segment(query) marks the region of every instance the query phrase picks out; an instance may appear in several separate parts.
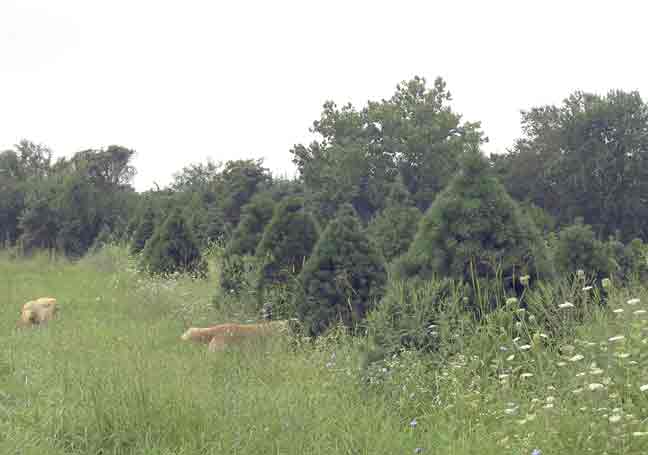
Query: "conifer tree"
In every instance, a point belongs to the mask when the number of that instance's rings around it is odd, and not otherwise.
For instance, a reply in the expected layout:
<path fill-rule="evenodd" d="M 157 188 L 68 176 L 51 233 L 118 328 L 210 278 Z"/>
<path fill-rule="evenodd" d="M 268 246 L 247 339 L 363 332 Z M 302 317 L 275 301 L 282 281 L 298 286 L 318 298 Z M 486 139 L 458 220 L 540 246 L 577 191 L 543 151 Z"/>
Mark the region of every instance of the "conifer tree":
<path fill-rule="evenodd" d="M 425 279 L 435 276 L 458 278 L 470 282 L 474 279 L 494 279 L 503 278 L 507 287 L 517 285 L 512 280 L 517 276 L 528 274 L 534 277 L 550 274 L 551 270 L 546 249 L 539 232 L 530 219 L 524 214 L 491 172 L 488 163 L 478 150 L 469 150 L 463 157 L 462 168 L 449 185 L 435 200 L 422 219 L 417 233 L 408 251 L 396 266 L 396 276 L 401 278 L 418 277 Z"/>
<path fill-rule="evenodd" d="M 245 261 L 243 257 L 254 254 L 263 234 L 264 228 L 273 216 L 274 201 L 269 193 L 264 192 L 255 194 L 250 202 L 242 208 L 241 219 L 225 249 L 221 268 L 220 279 L 221 288 L 227 291 L 238 291 L 243 285 Z"/>
<path fill-rule="evenodd" d="M 350 327 L 364 319 L 371 305 L 382 297 L 387 276 L 383 260 L 362 229 L 353 208 L 349 203 L 341 207 L 336 218 L 330 222 L 322 235 L 299 277 L 300 288 L 296 296 L 296 305 L 299 316 L 312 335 L 320 334 L 333 324 L 339 321 Z"/>
<path fill-rule="evenodd" d="M 310 255 L 318 237 L 318 231 L 316 223 L 311 215 L 304 210 L 303 198 L 295 196 L 285 198 L 279 203 L 273 213 L 272 219 L 265 228 L 263 235 L 256 250 L 256 256 L 261 265 L 260 275 L 258 283 L 259 298 L 261 299 L 263 294 L 263 288 L 271 284 L 285 283 L 291 278 L 299 274 L 305 261 Z"/>
<path fill-rule="evenodd" d="M 155 221 L 156 217 L 155 213 L 150 205 L 148 205 L 145 210 L 140 219 L 140 221 L 133 235 L 131 243 L 131 254 L 137 254 L 144 250 L 146 243 L 152 236 L 155 230 Z"/>
<path fill-rule="evenodd" d="M 190 273 L 202 277 L 206 277 L 207 265 L 201 254 L 196 241 L 180 209 L 175 209 L 167 219 L 154 233 L 145 246 L 142 257 L 143 263 L 152 274 Z"/>
<path fill-rule="evenodd" d="M 422 215 L 419 209 L 415 207 L 407 189 L 400 178 L 393 183 L 387 199 L 385 209 L 372 220 L 368 227 L 368 232 L 377 249 L 381 252 L 386 261 L 390 262 L 405 253 L 416 233 L 419 221 Z"/>

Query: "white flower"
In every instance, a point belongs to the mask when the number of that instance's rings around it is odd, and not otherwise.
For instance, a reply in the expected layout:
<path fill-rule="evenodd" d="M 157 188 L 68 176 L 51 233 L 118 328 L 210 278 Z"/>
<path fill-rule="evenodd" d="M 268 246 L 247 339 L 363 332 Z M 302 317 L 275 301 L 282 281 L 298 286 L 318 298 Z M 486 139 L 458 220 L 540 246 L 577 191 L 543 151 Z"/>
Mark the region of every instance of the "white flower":
<path fill-rule="evenodd" d="M 641 315 L 645 314 L 648 312 L 645 310 L 637 310 L 633 312 L 633 314 L 638 316 Z"/>
<path fill-rule="evenodd" d="M 604 389 L 605 387 L 603 384 L 599 383 L 592 383 L 588 385 L 588 389 L 591 391 L 595 391 Z"/>
<path fill-rule="evenodd" d="M 560 304 L 559 303 L 558 308 L 563 309 L 574 308 L 574 304 L 570 302 L 567 301 L 562 304 Z"/>
<path fill-rule="evenodd" d="M 618 423 L 622 418 L 620 415 L 617 414 L 610 416 L 608 419 L 610 423 Z"/>
<path fill-rule="evenodd" d="M 521 375 L 520 373 L 520 378 L 523 379 L 529 378 L 535 376 L 531 373 L 522 373 Z"/>
<path fill-rule="evenodd" d="M 643 384 L 645 385 L 640 386 L 639 390 L 642 392 L 648 391 L 648 384 Z"/>
<path fill-rule="evenodd" d="M 579 354 L 577 354 L 575 355 L 568 360 L 571 362 L 576 362 L 581 360 L 584 359 L 584 356 Z"/>
<path fill-rule="evenodd" d="M 507 298 L 505 302 L 507 306 L 512 306 L 518 303 L 518 299 L 514 297 L 509 297 L 511 298 Z"/>
<path fill-rule="evenodd" d="M 515 355 L 511 354 L 513 355 L 509 355 L 506 359 L 507 361 L 511 361 L 515 359 Z"/>
<path fill-rule="evenodd" d="M 602 287 L 606 289 L 611 287 L 612 283 L 610 279 L 611 278 L 603 278 L 601 281 L 601 283 Z"/>
<path fill-rule="evenodd" d="M 576 272 L 576 276 L 580 279 L 584 279 L 585 278 L 585 274 L 584 270 L 580 269 L 579 268 Z"/>
<path fill-rule="evenodd" d="M 640 437 L 647 436 L 648 434 L 648 432 L 634 432 L 633 431 L 632 436 L 636 437 Z"/>
<path fill-rule="evenodd" d="M 613 310 L 613 313 L 618 314 L 620 314 L 624 312 L 624 309 L 618 308 L 620 309 L 617 309 Z"/>
<path fill-rule="evenodd" d="M 627 302 L 628 305 L 635 305 L 641 302 L 639 298 L 632 298 L 634 299 L 629 299 Z"/>
<path fill-rule="evenodd" d="M 586 286 L 582 288 L 583 289 L 581 290 L 586 292 L 591 290 L 594 288 L 591 286 Z"/>
<path fill-rule="evenodd" d="M 604 372 L 603 370 L 599 368 L 594 368 L 596 369 L 592 369 L 590 372 L 591 375 L 599 375 L 603 373 Z"/>
<path fill-rule="evenodd" d="M 531 349 L 531 345 L 527 344 L 526 344 L 519 346 L 519 350 L 523 350 L 522 351 Z"/>
<path fill-rule="evenodd" d="M 621 341 L 625 339 L 625 336 L 623 335 L 616 335 L 618 336 L 614 336 L 608 339 L 609 342 L 614 342 Z"/>

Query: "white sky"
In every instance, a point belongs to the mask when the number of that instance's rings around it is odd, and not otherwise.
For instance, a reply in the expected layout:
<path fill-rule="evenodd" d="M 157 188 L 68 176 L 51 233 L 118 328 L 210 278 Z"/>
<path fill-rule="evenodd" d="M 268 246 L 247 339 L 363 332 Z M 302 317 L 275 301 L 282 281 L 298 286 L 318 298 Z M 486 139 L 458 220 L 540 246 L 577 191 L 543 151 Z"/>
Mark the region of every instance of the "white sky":
<path fill-rule="evenodd" d="M 480 120 L 491 141 L 484 149 L 488 152 L 503 152 L 520 133 L 519 111 L 538 104 L 558 103 L 575 89 L 604 93 L 613 88 L 638 90 L 648 97 L 648 71 L 647 54 L 648 4 L 641 1 L 520 0 L 510 1 L 418 1 L 301 0 L 295 1 L 33 0 L 0 0 L 0 151 L 25 138 L 51 146 L 56 156 L 117 144 L 137 150 L 135 187 L 142 191 L 155 181 L 164 186 L 181 167 L 197 161 L 265 157 L 265 164 L 276 173 L 294 173 L 289 150 L 295 143 L 309 141 L 308 128 L 319 116 L 323 102 L 330 98 L 340 105 L 350 101 L 357 105 L 392 96 L 397 83 L 419 74 L 432 82 L 436 76 L 444 77 L 454 98 L 453 107 L 469 121 Z"/>

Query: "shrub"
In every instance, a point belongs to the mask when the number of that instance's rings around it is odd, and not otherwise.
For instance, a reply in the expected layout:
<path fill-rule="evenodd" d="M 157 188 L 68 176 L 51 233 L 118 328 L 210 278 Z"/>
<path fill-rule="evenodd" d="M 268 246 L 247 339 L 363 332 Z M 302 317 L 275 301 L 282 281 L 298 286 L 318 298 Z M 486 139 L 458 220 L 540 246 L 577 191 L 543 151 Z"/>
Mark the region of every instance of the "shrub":
<path fill-rule="evenodd" d="M 348 327 L 352 327 L 364 319 L 373 302 L 377 301 L 382 297 L 387 277 L 385 267 L 382 259 L 362 230 L 352 207 L 346 203 L 341 208 L 337 217 L 329 223 L 298 279 L 300 287 L 296 297 L 296 307 L 300 318 L 312 335 L 320 334 L 339 320 Z"/>
<path fill-rule="evenodd" d="M 580 269 L 588 273 L 597 275 L 599 278 L 608 275 L 614 270 L 613 263 L 608 256 L 609 251 L 602 242 L 597 239 L 590 225 L 583 224 L 581 219 L 577 219 L 576 223 L 561 230 L 556 241 L 554 254 L 557 270 L 563 274 L 571 274 Z M 612 250 L 615 249 L 614 245 L 609 245 Z"/>
<path fill-rule="evenodd" d="M 175 209 L 163 224 L 158 228 L 147 242 L 142 254 L 142 263 L 151 274 L 189 273 L 205 278 L 207 271 L 207 263 L 202 257 L 196 241 L 179 209 Z"/>

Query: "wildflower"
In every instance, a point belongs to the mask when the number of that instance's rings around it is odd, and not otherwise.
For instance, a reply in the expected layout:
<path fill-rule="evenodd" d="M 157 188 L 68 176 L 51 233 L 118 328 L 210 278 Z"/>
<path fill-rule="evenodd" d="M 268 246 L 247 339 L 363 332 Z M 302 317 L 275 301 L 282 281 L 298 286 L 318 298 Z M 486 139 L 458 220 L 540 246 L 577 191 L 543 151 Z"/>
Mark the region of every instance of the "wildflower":
<path fill-rule="evenodd" d="M 520 282 L 522 285 L 523 286 L 528 286 L 530 277 L 529 275 L 524 275 L 520 277 Z"/>
<path fill-rule="evenodd" d="M 499 349 L 501 352 L 507 352 L 508 350 L 509 349 L 505 346 L 500 346 Z"/>
<path fill-rule="evenodd" d="M 507 298 L 505 302 L 507 306 L 512 306 L 518 303 L 518 299 L 515 297 L 509 297 L 511 298 Z"/>
<path fill-rule="evenodd" d="M 621 341 L 625 339 L 624 335 L 616 335 L 618 336 L 614 336 L 608 339 L 609 342 L 612 342 Z"/>
<path fill-rule="evenodd" d="M 519 346 L 519 350 L 521 350 L 522 351 L 531 349 L 531 346 L 529 344 L 526 344 Z"/>
<path fill-rule="evenodd" d="M 577 388 L 572 391 L 573 394 L 579 394 L 583 392 L 583 388 Z"/>
<path fill-rule="evenodd" d="M 515 355 L 512 354 L 510 355 L 506 358 L 507 361 L 511 361 L 515 359 Z"/>
<path fill-rule="evenodd" d="M 574 304 L 570 302 L 567 301 L 562 304 L 559 304 L 558 307 L 559 309 L 563 309 L 574 308 Z"/>
<path fill-rule="evenodd" d="M 620 314 L 624 312 L 624 309 L 619 308 L 614 310 L 613 309 L 613 313 L 618 314 Z"/>
<path fill-rule="evenodd" d="M 620 415 L 617 414 L 610 416 L 608 419 L 610 423 L 618 423 L 622 418 Z"/>
<path fill-rule="evenodd" d="M 648 391 L 648 384 L 643 384 L 645 385 L 640 386 L 639 390 L 642 392 Z"/>
<path fill-rule="evenodd" d="M 626 303 L 629 305 L 635 305 L 641 302 L 639 298 L 631 298 L 633 299 L 629 299 Z"/>
<path fill-rule="evenodd" d="M 588 385 L 589 390 L 591 391 L 595 391 L 600 390 L 605 388 L 605 386 L 603 384 L 599 383 L 592 383 Z"/>
<path fill-rule="evenodd" d="M 417 426 L 417 421 L 415 417 L 410 423 L 410 427 L 412 428 L 416 428 Z"/>
<path fill-rule="evenodd" d="M 601 284 L 604 289 L 607 289 L 611 287 L 612 283 L 610 279 L 611 278 L 604 278 L 601 280 Z"/>
<path fill-rule="evenodd" d="M 591 290 L 594 288 L 591 286 L 586 286 L 582 288 L 582 291 L 586 292 Z"/>
<path fill-rule="evenodd" d="M 581 360 L 584 359 L 584 356 L 580 354 L 577 354 L 575 355 L 568 360 L 571 362 L 576 362 Z"/>
<path fill-rule="evenodd" d="M 551 396 L 549 396 L 546 398 L 546 402 L 549 403 L 553 403 L 555 401 L 555 397 Z"/>
<path fill-rule="evenodd" d="M 636 437 L 640 437 L 647 436 L 648 434 L 648 432 L 634 432 L 633 431 L 632 436 Z"/>
<path fill-rule="evenodd" d="M 604 372 L 603 370 L 599 368 L 594 368 L 596 369 L 591 369 L 590 372 L 591 375 L 599 375 L 603 373 Z"/>
<path fill-rule="evenodd" d="M 583 279 L 585 278 L 585 274 L 584 270 L 580 269 L 579 268 L 576 272 L 576 275 L 578 279 Z"/>
<path fill-rule="evenodd" d="M 520 373 L 520 378 L 523 379 L 529 378 L 535 376 L 531 373 L 522 373 L 521 375 Z"/>
<path fill-rule="evenodd" d="M 423 452 L 423 448 L 417 447 L 419 448 L 415 448 L 414 452 L 415 454 L 419 454 Z"/>
<path fill-rule="evenodd" d="M 646 310 L 637 310 L 632 313 L 637 316 L 642 315 L 647 313 Z"/>
<path fill-rule="evenodd" d="M 534 449 L 531 453 L 531 455 L 542 455 L 542 454 L 541 450 L 536 448 L 537 449 Z"/>

